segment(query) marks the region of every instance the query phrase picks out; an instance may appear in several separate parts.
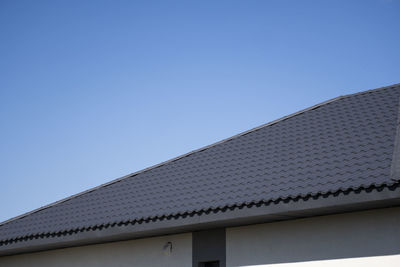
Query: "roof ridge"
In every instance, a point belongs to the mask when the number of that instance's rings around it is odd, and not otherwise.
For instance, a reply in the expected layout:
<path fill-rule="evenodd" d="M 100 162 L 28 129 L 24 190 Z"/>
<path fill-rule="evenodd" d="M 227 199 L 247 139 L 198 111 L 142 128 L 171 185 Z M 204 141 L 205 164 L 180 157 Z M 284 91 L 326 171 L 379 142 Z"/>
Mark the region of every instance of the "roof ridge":
<path fill-rule="evenodd" d="M 7 220 L 0 223 L 0 227 L 8 223 L 25 217 L 32 214 L 59 204 L 75 198 L 85 194 L 110 185 L 118 182 L 127 178 L 135 176 L 139 174 L 162 166 L 169 163 L 183 158 L 191 155 L 198 152 L 203 151 L 210 148 L 215 146 L 256 131 L 261 129 L 278 123 L 304 113 L 336 101 L 353 96 L 365 94 L 384 89 L 397 87 L 400 86 L 400 83 L 390 85 L 351 94 L 344 95 L 336 97 L 312 106 L 280 118 L 253 128 L 249 130 L 240 133 L 203 147 L 191 151 L 181 155 L 135 172 L 129 174 L 94 187 L 81 192 L 46 205 Z"/>

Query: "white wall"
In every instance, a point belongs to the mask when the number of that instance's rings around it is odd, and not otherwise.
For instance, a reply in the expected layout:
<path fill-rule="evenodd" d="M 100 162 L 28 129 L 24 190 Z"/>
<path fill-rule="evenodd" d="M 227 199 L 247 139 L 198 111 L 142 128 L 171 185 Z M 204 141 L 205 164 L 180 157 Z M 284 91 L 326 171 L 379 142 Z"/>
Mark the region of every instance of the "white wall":
<path fill-rule="evenodd" d="M 370 257 L 354 258 L 340 259 L 317 261 L 312 261 L 293 263 L 270 264 L 264 265 L 258 265 L 244 266 L 247 267 L 400 267 L 400 255 L 390 255 L 388 256 L 378 256 Z"/>
<path fill-rule="evenodd" d="M 187 267 L 192 265 L 192 236 L 189 232 L 188 234 L 182 234 L 118 242 L 62 249 L 42 252 L 4 257 L 0 257 L 0 267 L 12 267 L 39 266 L 43 267 L 52 266 L 60 267 L 83 266 L 87 267 L 96 266 L 108 266 L 122 267 L 126 266 L 135 267 Z M 172 253 L 169 255 L 164 254 L 163 247 L 169 240 L 173 245 Z"/>
<path fill-rule="evenodd" d="M 392 208 L 369 211 L 316 217 L 312 218 L 263 224 L 243 227 L 228 228 L 226 232 L 227 246 L 227 266 L 268 266 L 272 265 L 277 267 L 320 266 L 392 266 L 400 266 L 400 208 Z M 389 257 L 372 257 L 384 255 L 398 255 Z M 306 261 L 313 261 L 311 264 Z"/>

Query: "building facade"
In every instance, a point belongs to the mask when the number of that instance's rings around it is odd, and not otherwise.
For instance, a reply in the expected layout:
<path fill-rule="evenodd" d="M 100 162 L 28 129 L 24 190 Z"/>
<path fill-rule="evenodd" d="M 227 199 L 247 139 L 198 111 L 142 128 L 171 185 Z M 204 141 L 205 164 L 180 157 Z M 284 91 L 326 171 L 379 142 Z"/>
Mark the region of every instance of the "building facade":
<path fill-rule="evenodd" d="M 400 85 L 393 85 L 334 99 L 144 170 L 134 173 L 4 222 L 0 226 L 0 266 L 128 266 L 173 267 L 309 266 L 400 266 L 400 173 L 399 118 Z"/>

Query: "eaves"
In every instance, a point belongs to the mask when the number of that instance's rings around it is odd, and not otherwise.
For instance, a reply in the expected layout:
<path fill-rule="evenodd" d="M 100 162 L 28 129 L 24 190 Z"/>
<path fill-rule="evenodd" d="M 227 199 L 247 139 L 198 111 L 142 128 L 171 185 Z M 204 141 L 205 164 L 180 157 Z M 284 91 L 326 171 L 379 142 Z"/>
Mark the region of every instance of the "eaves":
<path fill-rule="evenodd" d="M 192 213 L 178 216 L 159 218 L 143 221 L 132 222 L 110 226 L 93 227 L 80 232 L 67 232 L 51 236 L 39 236 L 6 244 L 0 246 L 0 256 L 12 255 L 16 254 L 71 247 L 141 238 L 155 236 L 203 230 L 212 228 L 229 227 L 253 224 L 331 214 L 397 206 L 400 206 L 400 186 L 398 183 L 390 187 L 385 186 L 343 191 L 332 193 L 292 199 L 284 199 L 276 201 L 243 204 L 239 206 Z"/>

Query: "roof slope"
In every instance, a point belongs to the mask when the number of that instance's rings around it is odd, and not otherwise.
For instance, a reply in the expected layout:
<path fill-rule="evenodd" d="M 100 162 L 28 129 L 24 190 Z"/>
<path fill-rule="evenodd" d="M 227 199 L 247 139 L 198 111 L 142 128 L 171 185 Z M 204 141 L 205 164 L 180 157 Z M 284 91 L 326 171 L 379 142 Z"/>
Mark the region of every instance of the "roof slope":
<path fill-rule="evenodd" d="M 374 186 L 391 185 L 399 182 L 391 176 L 391 170 L 399 109 L 400 85 L 393 86 L 342 97 L 286 118 L 275 123 L 269 124 L 209 147 L 127 177 L 27 215 L 8 222 L 0 226 L 0 245 L 5 245 L 9 242 L 42 234 L 57 233 L 89 229 L 94 226 L 111 225 L 121 222 L 129 222 L 146 219 L 257 202 L 291 198 Z"/>

